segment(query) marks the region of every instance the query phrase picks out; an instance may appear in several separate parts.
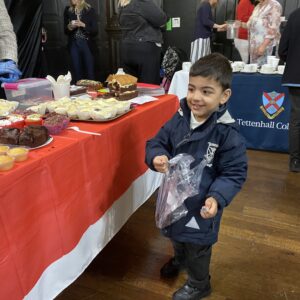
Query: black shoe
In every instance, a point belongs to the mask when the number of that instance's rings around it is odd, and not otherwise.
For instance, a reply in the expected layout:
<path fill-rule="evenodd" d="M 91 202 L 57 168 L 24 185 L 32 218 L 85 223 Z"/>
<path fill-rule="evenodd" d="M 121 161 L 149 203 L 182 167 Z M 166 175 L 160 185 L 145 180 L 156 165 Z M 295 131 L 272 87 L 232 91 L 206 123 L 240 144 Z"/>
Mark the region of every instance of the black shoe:
<path fill-rule="evenodd" d="M 198 288 L 194 287 L 192 287 L 186 283 L 183 287 L 176 291 L 173 295 L 173 300 L 199 300 L 207 296 L 211 293 L 211 289 L 210 284 L 208 284 L 207 288 L 203 290 L 199 290 Z"/>
<path fill-rule="evenodd" d="M 160 270 L 160 273 L 161 277 L 168 278 L 172 278 L 177 277 L 181 269 L 181 265 L 175 261 L 175 258 L 173 257 L 165 264 L 163 266 Z"/>
<path fill-rule="evenodd" d="M 291 172 L 300 172 L 300 160 L 296 159 L 294 159 L 290 161 L 290 165 L 289 167 Z"/>

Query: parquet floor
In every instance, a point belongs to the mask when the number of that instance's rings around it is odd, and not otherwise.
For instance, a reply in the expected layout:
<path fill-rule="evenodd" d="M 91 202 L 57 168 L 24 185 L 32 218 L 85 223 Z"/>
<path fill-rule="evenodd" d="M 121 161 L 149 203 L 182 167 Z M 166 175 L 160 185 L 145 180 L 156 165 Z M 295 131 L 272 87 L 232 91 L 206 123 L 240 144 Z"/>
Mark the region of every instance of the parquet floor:
<path fill-rule="evenodd" d="M 248 179 L 243 189 L 224 213 L 218 243 L 214 246 L 211 267 L 213 293 L 205 299 L 218 300 L 300 300 L 300 173 L 288 173 L 288 155 L 284 154 L 258 151 L 249 151 L 249 168 Z M 69 287 L 58 296 L 56 300 L 164 300 L 171 299 L 173 292 L 183 284 L 186 277 L 182 273 L 176 280 L 162 280 L 159 276 L 159 269 L 172 254 L 170 243 L 167 239 L 161 236 L 154 223 L 154 201 L 153 196 L 134 214 L 122 229 L 96 258 L 81 276 Z"/>

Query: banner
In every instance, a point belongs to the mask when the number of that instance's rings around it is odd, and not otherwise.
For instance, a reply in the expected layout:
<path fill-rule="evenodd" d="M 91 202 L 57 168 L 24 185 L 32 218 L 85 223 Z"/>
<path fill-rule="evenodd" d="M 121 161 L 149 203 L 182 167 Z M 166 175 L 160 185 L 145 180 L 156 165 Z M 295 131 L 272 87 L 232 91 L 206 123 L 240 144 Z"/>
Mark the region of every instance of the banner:
<path fill-rule="evenodd" d="M 288 97 L 288 92 L 287 88 L 282 86 L 281 81 L 282 76 L 277 74 L 263 75 L 257 73 L 249 74 L 235 73 L 233 77 L 232 90 L 232 95 L 229 100 L 229 111 L 236 120 L 240 127 L 240 131 L 246 140 L 248 148 L 275 151 L 284 152 L 288 152 L 288 137 L 289 121 L 290 105 Z"/>

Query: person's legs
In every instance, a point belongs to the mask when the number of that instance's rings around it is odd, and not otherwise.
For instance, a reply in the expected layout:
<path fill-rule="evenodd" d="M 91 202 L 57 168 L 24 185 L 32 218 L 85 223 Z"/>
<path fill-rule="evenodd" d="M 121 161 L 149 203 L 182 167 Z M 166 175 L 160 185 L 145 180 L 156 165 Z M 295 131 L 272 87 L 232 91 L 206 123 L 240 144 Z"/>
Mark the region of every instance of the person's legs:
<path fill-rule="evenodd" d="M 94 60 L 93 55 L 91 51 L 89 46 L 88 41 L 83 39 L 83 40 L 80 41 L 81 56 L 86 72 L 85 76 L 87 77 L 86 79 L 94 80 L 95 79 L 94 64 Z"/>
<path fill-rule="evenodd" d="M 137 48 L 137 42 L 123 42 L 122 40 L 121 45 L 121 66 L 126 74 L 129 74 L 138 78 L 138 81 L 140 81 L 138 77 L 138 68 L 137 57 L 140 55 Z"/>
<path fill-rule="evenodd" d="M 173 244 L 174 256 L 162 267 L 160 271 L 161 277 L 167 278 L 171 278 L 176 277 L 179 273 L 184 267 L 185 263 L 185 259 L 184 244 L 182 243 L 171 240 L 172 244 Z"/>
<path fill-rule="evenodd" d="M 300 87 L 289 87 L 289 95 L 291 106 L 290 116 L 289 129 L 289 144 L 290 164 L 290 171 L 296 172 L 300 172 Z"/>
<path fill-rule="evenodd" d="M 235 39 L 234 42 L 235 46 L 239 52 L 243 61 L 243 62 L 247 64 L 249 60 L 249 44 L 248 40 L 240 39 Z"/>
<path fill-rule="evenodd" d="M 185 243 L 186 264 L 186 268 L 188 275 L 188 279 L 184 286 L 175 292 L 173 296 L 173 300 L 197 300 L 210 294 L 211 290 L 210 281 L 209 269 L 211 256 L 212 248 L 211 246 L 204 246 L 195 244 Z"/>
<path fill-rule="evenodd" d="M 73 68 L 74 70 L 73 79 L 75 83 L 79 80 L 82 79 L 81 66 L 80 54 L 80 50 L 78 46 L 76 41 L 72 41 L 70 47 L 70 52 Z"/>
<path fill-rule="evenodd" d="M 149 42 L 122 42 L 121 47 L 121 56 L 122 66 L 125 72 L 138 78 L 139 82 L 156 84 L 160 84 L 160 70 L 161 52 L 161 48 L 155 45 L 155 43 Z"/>
<path fill-rule="evenodd" d="M 155 84 L 159 85 L 161 80 L 160 78 L 161 48 L 154 43 L 152 42 L 148 42 L 146 43 L 140 43 L 139 48 L 140 46 L 140 50 L 139 71 L 139 81 L 145 83 Z"/>
<path fill-rule="evenodd" d="M 211 246 L 205 246 L 194 244 L 186 244 L 186 266 L 188 274 L 188 279 L 187 283 L 191 286 L 196 287 L 201 290 L 205 289 L 209 284 L 209 269 L 211 256 L 212 248 Z"/>

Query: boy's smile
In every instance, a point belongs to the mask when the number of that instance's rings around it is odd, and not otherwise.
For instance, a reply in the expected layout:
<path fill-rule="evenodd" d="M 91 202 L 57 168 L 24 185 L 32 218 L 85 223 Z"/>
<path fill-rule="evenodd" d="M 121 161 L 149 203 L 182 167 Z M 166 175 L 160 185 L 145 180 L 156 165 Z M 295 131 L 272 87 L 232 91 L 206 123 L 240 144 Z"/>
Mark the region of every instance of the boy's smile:
<path fill-rule="evenodd" d="M 204 122 L 213 112 L 217 110 L 219 106 L 227 102 L 231 94 L 231 90 L 227 88 L 224 92 L 221 86 L 218 82 L 213 79 L 200 76 L 190 76 L 189 81 L 187 99 L 187 103 L 193 114 L 195 118 L 198 122 Z"/>

